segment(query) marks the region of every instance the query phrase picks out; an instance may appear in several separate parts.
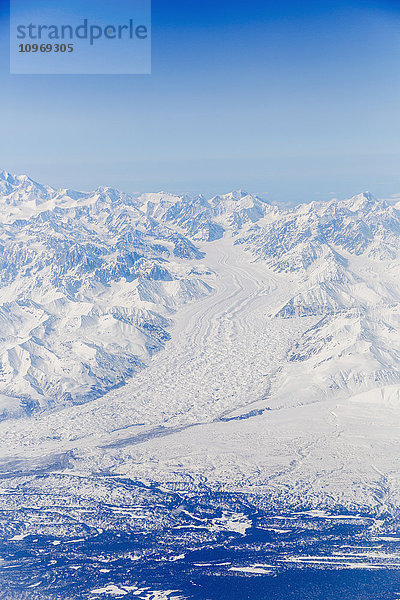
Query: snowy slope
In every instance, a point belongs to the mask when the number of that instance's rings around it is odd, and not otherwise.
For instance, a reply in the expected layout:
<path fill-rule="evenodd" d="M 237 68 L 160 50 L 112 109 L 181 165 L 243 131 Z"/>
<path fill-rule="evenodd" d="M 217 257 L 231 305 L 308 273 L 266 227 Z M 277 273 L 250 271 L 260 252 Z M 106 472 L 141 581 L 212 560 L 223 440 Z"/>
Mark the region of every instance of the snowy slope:
<path fill-rule="evenodd" d="M 246 234 L 241 240 L 257 259 L 267 263 L 275 272 L 284 273 L 294 282 L 293 291 L 277 309 L 275 314 L 277 318 L 316 317 L 316 322 L 294 344 L 288 356 L 288 380 L 297 380 L 292 373 L 299 368 L 310 374 L 309 381 L 301 391 L 296 390 L 296 397 L 302 401 L 331 395 L 400 381 L 399 359 L 400 353 L 399 323 L 400 297 L 400 282 L 398 278 L 400 254 L 400 214 L 398 210 L 366 193 L 344 201 L 305 205 L 283 213 L 268 223 Z"/>
<path fill-rule="evenodd" d="M 170 338 L 167 331 L 171 316 L 177 307 L 189 300 L 210 293 L 211 289 L 201 267 L 194 273 L 185 259 L 197 259 L 202 256 L 188 239 L 164 226 L 149 221 L 133 198 L 109 188 L 100 188 L 91 194 L 57 190 L 37 184 L 25 176 L 15 177 L 3 172 L 0 182 L 0 318 L 2 323 L 0 345 L 0 392 L 8 399 L 3 405 L 3 417 L 27 409 L 87 401 L 122 383 L 142 366 Z"/>
<path fill-rule="evenodd" d="M 306 204 L 283 211 L 241 191 L 207 200 L 161 193 L 131 197 L 106 188 L 83 194 L 46 189 L 46 202 L 39 202 L 34 184 L 7 178 L 1 239 L 3 260 L 1 274 L 2 362 L 1 403 L 12 414 L 13 396 L 32 416 L 0 423 L 3 470 L 16 455 L 25 473 L 53 464 L 55 455 L 68 457 L 70 469 L 79 473 L 106 472 L 150 480 L 207 482 L 212 487 L 262 491 L 279 501 L 316 503 L 379 506 L 384 510 L 400 505 L 400 486 L 394 461 L 400 451 L 398 419 L 400 380 L 400 210 L 365 193 L 345 201 Z M 27 187 L 27 206 L 16 200 L 18 186 Z M 57 411 L 37 412 L 34 404 L 65 406 Z"/>
<path fill-rule="evenodd" d="M 226 231 L 238 232 L 244 225 L 255 223 L 267 214 L 276 210 L 262 199 L 239 190 L 225 195 L 217 196 L 207 200 L 201 195 L 194 198 L 187 196 L 176 196 L 164 193 L 152 194 L 144 194 L 138 198 L 147 215 L 160 221 L 178 227 L 188 235 L 195 240 L 210 241 L 220 239 Z"/>

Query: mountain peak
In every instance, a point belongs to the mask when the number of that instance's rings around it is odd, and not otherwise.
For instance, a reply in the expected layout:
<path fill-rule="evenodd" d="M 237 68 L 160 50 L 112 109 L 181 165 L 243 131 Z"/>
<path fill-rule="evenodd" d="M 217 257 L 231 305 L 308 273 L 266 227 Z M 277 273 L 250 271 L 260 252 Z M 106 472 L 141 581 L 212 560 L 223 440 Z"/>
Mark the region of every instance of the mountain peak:
<path fill-rule="evenodd" d="M 366 191 L 351 197 L 348 202 L 352 211 L 364 210 L 371 207 L 377 203 L 377 200 L 370 192 Z"/>
<path fill-rule="evenodd" d="M 248 192 L 242 189 L 237 189 L 239 190 L 235 190 L 227 194 L 226 196 L 232 199 L 239 200 L 242 198 L 250 195 Z"/>
<path fill-rule="evenodd" d="M 7 181 L 9 183 L 15 184 L 27 182 L 36 183 L 34 184 L 39 185 L 31 179 L 25 174 L 18 175 L 14 174 L 11 173 L 5 170 L 4 170 L 0 172 L 0 179 Z"/>

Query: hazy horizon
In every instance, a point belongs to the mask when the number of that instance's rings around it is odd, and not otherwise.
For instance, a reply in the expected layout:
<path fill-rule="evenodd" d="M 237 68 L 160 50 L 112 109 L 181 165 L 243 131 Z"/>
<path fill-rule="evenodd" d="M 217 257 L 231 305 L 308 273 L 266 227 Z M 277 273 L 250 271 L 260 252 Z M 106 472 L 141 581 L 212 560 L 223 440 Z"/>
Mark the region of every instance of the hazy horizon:
<path fill-rule="evenodd" d="M 207 0 L 200 7 L 178 0 L 167 3 L 153 0 L 152 45 L 152 75 L 113 75 L 9 75 L 8 9 L 3 2 L 0 8 L 1 55 L 0 66 L 2 144 L 0 148 L 0 164 L 9 171 L 26 172 L 36 180 L 83 189 L 103 184 L 130 191 L 161 190 L 201 192 L 211 195 L 241 187 L 288 203 L 318 199 L 329 195 L 348 196 L 367 189 L 384 198 L 400 191 L 400 154 L 398 150 L 400 86 L 400 7 L 391 1 L 357 0 L 288 2 L 283 5 L 257 0 L 248 5 L 222 0 L 216 5 Z"/>

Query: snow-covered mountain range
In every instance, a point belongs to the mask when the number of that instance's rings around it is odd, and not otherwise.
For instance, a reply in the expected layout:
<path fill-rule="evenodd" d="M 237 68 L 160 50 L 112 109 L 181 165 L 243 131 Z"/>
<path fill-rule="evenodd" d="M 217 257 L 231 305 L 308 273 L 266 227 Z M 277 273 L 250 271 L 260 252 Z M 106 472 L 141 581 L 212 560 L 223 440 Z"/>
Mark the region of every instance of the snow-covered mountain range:
<path fill-rule="evenodd" d="M 364 193 L 347 200 L 305 204 L 285 210 L 241 191 L 208 199 L 160 193 L 131 196 L 106 187 L 85 193 L 42 186 L 25 177 L 0 174 L 0 308 L 2 323 L 0 344 L 2 417 L 0 440 L 2 447 L 33 464 L 43 464 L 43 458 L 73 452 L 80 470 L 114 470 L 126 476 L 141 474 L 151 479 L 198 477 L 221 486 L 267 486 L 278 494 L 289 481 L 296 493 L 339 497 L 345 486 L 349 498 L 357 497 L 353 474 L 365 479 L 364 496 L 377 503 L 383 488 L 394 490 L 389 502 L 400 502 L 400 488 L 389 464 L 398 449 L 396 421 L 400 390 L 400 207 Z M 372 456 L 363 461 L 366 447 Z M 382 426 L 392 433 L 381 436 Z M 371 415 L 379 415 L 376 428 Z"/>
<path fill-rule="evenodd" d="M 3 325 L 0 346 L 0 414 L 5 417 L 44 407 L 85 402 L 123 383 L 147 362 L 148 358 L 169 339 L 168 326 L 172 314 L 183 303 L 211 292 L 210 273 L 197 261 L 203 256 L 193 243 L 199 240 L 219 239 L 227 227 L 236 232 L 243 224 L 257 221 L 268 210 L 265 202 L 241 192 L 216 197 L 208 202 L 202 197 L 193 198 L 162 193 L 131 196 L 110 188 L 99 188 L 91 193 L 55 189 L 35 182 L 25 175 L 15 176 L 4 171 L 0 175 L 0 312 Z"/>
<path fill-rule="evenodd" d="M 240 191 L 210 199 L 161 193 L 131 196 L 110 188 L 99 188 L 92 193 L 56 189 L 36 183 L 27 177 L 0 173 L 0 310 L 3 327 L 0 345 L 0 387 L 4 416 L 39 407 L 86 402 L 127 381 L 169 339 L 168 326 L 174 311 L 186 302 L 213 292 L 213 276 L 195 243 L 220 239 L 227 231 L 259 261 L 281 275 L 283 286 L 294 289 L 274 309 L 275 319 L 302 317 L 318 319 L 294 344 L 287 357 L 288 362 L 308 364 L 315 374 L 317 365 L 329 389 L 358 385 L 363 381 L 395 382 L 400 380 L 398 327 L 400 290 L 397 281 L 400 240 L 400 210 L 366 193 L 347 200 L 313 203 L 282 211 L 259 198 Z M 360 365 L 358 352 L 362 355 L 365 369 Z"/>
<path fill-rule="evenodd" d="M 25 176 L 16 177 L 4 172 L 0 176 L 0 311 L 2 323 L 0 349 L 0 392 L 2 396 L 3 417 L 20 412 L 21 406 L 30 411 L 34 408 L 87 401 L 122 383 L 147 361 L 149 357 L 169 339 L 167 328 L 172 314 L 182 303 L 210 292 L 209 278 L 200 264 L 196 270 L 188 259 L 199 259 L 202 255 L 187 237 L 146 215 L 141 201 L 111 189 L 101 188 L 92 193 L 80 193 L 69 190 L 57 190 L 36 183 Z"/>
<path fill-rule="evenodd" d="M 297 395 L 309 398 L 327 393 L 348 392 L 400 381 L 399 359 L 400 355 L 400 281 L 399 277 L 400 257 L 400 207 L 375 198 L 368 192 L 347 200 L 303 205 L 289 211 L 279 211 L 267 223 L 253 228 L 240 239 L 256 258 L 264 262 L 275 272 L 286 275 L 285 279 L 295 283 L 283 304 L 276 307 L 275 317 L 282 318 L 308 317 L 316 321 L 294 344 L 287 357 L 292 364 L 300 363 L 310 376 L 309 381 Z M 311 386 L 315 386 L 318 377 L 320 381 L 317 394 L 312 393 Z"/>

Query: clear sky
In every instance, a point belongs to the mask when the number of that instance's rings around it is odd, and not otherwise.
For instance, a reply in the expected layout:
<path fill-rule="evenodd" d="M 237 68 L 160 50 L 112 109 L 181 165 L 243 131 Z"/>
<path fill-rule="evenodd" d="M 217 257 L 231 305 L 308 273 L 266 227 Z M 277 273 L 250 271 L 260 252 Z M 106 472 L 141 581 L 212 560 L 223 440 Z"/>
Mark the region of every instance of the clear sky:
<path fill-rule="evenodd" d="M 158 191 L 222 193 L 239 188 L 264 195 L 272 201 L 293 202 L 348 195 L 368 189 L 380 197 L 400 193 L 400 3 L 387 0 L 290 1 L 286 2 L 221 0 L 152 0 L 152 74 L 123 76 L 9 75 L 8 2 L 0 1 L 0 169 L 26 174 L 50 185 L 87 189 L 107 184 L 128 191 Z M 117 21 L 119 6 L 128 2 L 113 1 Z"/>

